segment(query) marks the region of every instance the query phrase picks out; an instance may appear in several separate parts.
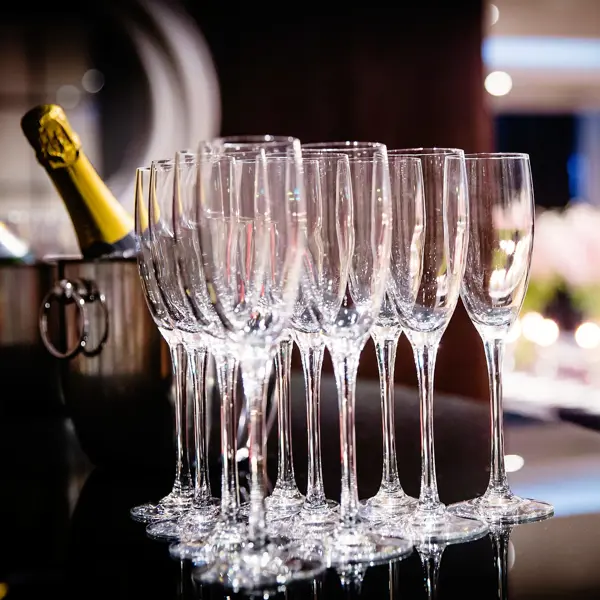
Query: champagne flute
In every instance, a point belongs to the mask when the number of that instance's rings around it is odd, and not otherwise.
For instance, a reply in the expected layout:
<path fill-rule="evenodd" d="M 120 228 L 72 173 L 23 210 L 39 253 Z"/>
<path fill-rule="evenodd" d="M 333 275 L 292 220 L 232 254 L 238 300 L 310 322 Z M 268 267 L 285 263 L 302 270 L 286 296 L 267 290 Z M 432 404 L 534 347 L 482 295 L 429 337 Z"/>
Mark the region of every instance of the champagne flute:
<path fill-rule="evenodd" d="M 483 496 L 453 506 L 454 514 L 484 519 L 491 522 L 516 523 L 540 519 L 552 515 L 554 511 L 552 505 L 538 500 L 522 498 L 512 492 L 508 483 L 505 466 L 502 400 L 502 364 L 506 336 L 521 310 L 528 282 L 533 242 L 535 209 L 529 155 L 515 153 L 467 154 L 466 162 L 471 214 L 467 263 L 461 294 L 465 307 L 483 342 L 488 369 L 491 403 L 491 463 L 489 485 Z"/>
<path fill-rule="evenodd" d="M 440 341 L 458 302 L 460 284 L 464 273 L 468 232 L 468 204 L 464 155 L 461 150 L 433 149 L 395 150 L 390 152 L 390 157 L 407 156 L 420 158 L 423 173 L 425 212 L 425 248 L 420 283 L 412 303 L 396 302 L 403 329 L 413 347 L 419 382 L 421 433 L 421 456 L 422 466 L 420 495 L 416 508 L 404 521 L 407 535 L 416 543 L 441 543 L 477 537 L 488 529 L 481 521 L 462 518 L 448 511 L 439 498 L 435 466 L 433 423 L 433 396 L 435 361 Z"/>
<path fill-rule="evenodd" d="M 326 565 L 319 557 L 319 550 L 293 544 L 283 539 L 274 539 L 269 536 L 266 525 L 264 490 L 264 436 L 266 389 L 267 379 L 279 341 L 288 327 L 297 293 L 302 259 L 306 215 L 299 141 L 285 157 L 269 158 L 261 147 L 252 158 L 212 154 L 203 191 L 198 197 L 196 221 L 207 291 L 227 345 L 240 362 L 243 385 L 249 411 L 250 504 L 247 533 L 243 542 L 238 548 L 222 551 L 207 549 L 203 571 L 198 575 L 202 581 L 218 583 L 234 590 L 255 590 L 280 586 L 295 580 L 310 578 L 323 571 Z"/>
<path fill-rule="evenodd" d="M 227 341 L 207 291 L 196 221 L 197 201 L 200 194 L 204 193 L 202 177 L 205 170 L 212 165 L 208 153 L 177 152 L 176 161 L 179 167 L 178 194 L 173 200 L 173 226 L 174 236 L 177 241 L 179 266 L 183 284 L 197 320 L 205 335 L 205 342 L 215 358 L 220 398 L 221 464 L 221 493 L 220 516 L 213 528 L 203 520 L 195 518 L 192 513 L 182 522 L 181 542 L 170 547 L 170 554 L 177 558 L 201 560 L 207 549 L 212 552 L 215 547 L 225 552 L 242 544 L 246 534 L 241 513 L 237 455 L 236 399 L 238 360 L 229 349 Z M 220 164 L 226 173 L 233 163 L 233 159 L 223 159 Z M 215 177 L 214 185 L 221 182 Z"/>
<path fill-rule="evenodd" d="M 130 513 L 133 519 L 146 523 L 156 520 L 173 519 L 191 507 L 193 490 L 192 485 L 187 430 L 187 357 L 180 332 L 175 326 L 158 286 L 154 262 L 151 251 L 151 238 L 148 217 L 148 199 L 150 195 L 150 168 L 139 168 L 136 172 L 135 203 L 135 225 L 138 269 L 148 308 L 153 319 L 170 350 L 174 382 L 175 427 L 176 445 L 176 466 L 175 479 L 171 493 L 155 504 L 148 503 L 132 508 Z"/>
<path fill-rule="evenodd" d="M 423 190 L 423 177 L 420 159 L 415 157 L 389 156 L 393 224 L 390 265 L 387 291 L 376 323 L 371 332 L 377 352 L 380 380 L 383 439 L 383 471 L 381 485 L 376 495 L 362 503 L 361 516 L 372 521 L 385 521 L 387 525 L 396 522 L 401 515 L 416 504 L 416 499 L 409 497 L 402 488 L 398 474 L 395 439 L 394 373 L 397 344 L 402 331 L 398 306 L 403 305 L 405 309 L 414 306 L 422 276 L 425 233 L 425 208 Z"/>
<path fill-rule="evenodd" d="M 293 459 L 291 432 L 291 404 L 290 383 L 291 359 L 293 341 L 288 333 L 283 336 L 279 343 L 275 357 L 275 364 L 278 454 L 277 477 L 274 488 L 265 501 L 269 519 L 279 519 L 289 517 L 298 511 L 305 501 L 296 484 Z M 285 136 L 263 135 L 250 135 L 248 136 L 228 136 L 217 138 L 211 141 L 209 151 L 215 154 L 243 157 L 247 157 L 260 150 L 267 156 L 284 155 L 294 152 L 294 147 L 297 142 L 296 138 Z M 268 435 L 267 427 L 264 435 Z"/>
<path fill-rule="evenodd" d="M 218 515 L 217 502 L 211 495 L 208 474 L 208 459 L 205 447 L 204 415 L 205 411 L 204 386 L 199 383 L 204 381 L 206 362 L 206 337 L 182 283 L 180 268 L 178 241 L 173 232 L 173 199 L 179 200 L 179 166 L 175 160 L 159 160 L 152 163 L 150 175 L 150 188 L 148 198 L 148 226 L 150 237 L 150 249 L 155 269 L 158 291 L 182 340 L 190 364 L 194 394 L 195 436 L 198 441 L 196 445 L 197 454 L 196 458 L 197 484 L 193 498 L 191 518 L 214 524 Z M 186 520 L 172 520 L 149 524 L 146 531 L 150 537 L 169 540 L 178 540 Z"/>
<path fill-rule="evenodd" d="M 329 211 L 334 211 L 336 226 L 324 241 L 328 244 L 322 256 L 329 262 L 331 270 L 340 274 L 338 303 L 332 306 L 323 316 L 321 324 L 332 359 L 338 392 L 342 465 L 341 494 L 338 525 L 326 540 L 331 565 L 339 567 L 353 563 L 369 563 L 406 555 L 412 550 L 412 545 L 401 538 L 379 536 L 359 518 L 359 508 L 356 465 L 355 418 L 355 393 L 358 364 L 361 352 L 379 313 L 386 288 L 389 267 L 391 236 L 391 216 L 390 183 L 386 146 L 378 143 L 339 142 L 306 145 L 307 150 L 347 154 L 350 173 L 348 186 L 344 177 L 334 189 L 334 195 L 324 200 Z"/>
<path fill-rule="evenodd" d="M 295 537 L 319 536 L 332 529 L 337 522 L 335 509 L 337 503 L 326 498 L 323 483 L 321 451 L 320 402 L 320 383 L 325 344 L 322 323 L 334 320 L 345 293 L 346 275 L 341 262 L 329 260 L 329 254 L 338 231 L 336 200 L 337 190 L 351 190 L 351 185 L 348 155 L 302 149 L 307 211 L 307 237 L 300 288 L 292 320 L 293 334 L 301 354 L 306 391 L 308 440 L 308 482 L 305 502 L 293 521 L 290 529 Z"/>

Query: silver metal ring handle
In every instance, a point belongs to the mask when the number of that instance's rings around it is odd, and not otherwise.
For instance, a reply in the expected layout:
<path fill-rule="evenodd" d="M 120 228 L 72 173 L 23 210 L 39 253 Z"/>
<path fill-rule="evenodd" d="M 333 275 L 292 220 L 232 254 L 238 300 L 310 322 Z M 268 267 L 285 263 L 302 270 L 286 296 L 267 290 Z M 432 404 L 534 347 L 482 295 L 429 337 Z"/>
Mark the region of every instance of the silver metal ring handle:
<path fill-rule="evenodd" d="M 71 359 L 81 353 L 90 358 L 100 354 L 108 338 L 109 330 L 109 314 L 105 297 L 98 289 L 93 281 L 81 279 L 70 280 L 65 279 L 58 282 L 42 301 L 39 318 L 39 327 L 42 340 L 46 348 L 52 356 L 61 359 Z M 48 336 L 48 316 L 53 301 L 64 302 L 74 302 L 78 310 L 79 330 L 78 341 L 73 347 L 64 352 L 59 351 L 54 345 Z M 90 330 L 90 319 L 88 315 L 88 307 L 96 302 L 100 305 L 103 324 L 102 334 L 98 342 L 93 348 L 89 346 Z"/>
<path fill-rule="evenodd" d="M 82 280 L 82 281 L 87 289 L 87 293 L 84 299 L 86 304 L 91 304 L 98 302 L 102 311 L 103 327 L 102 334 L 98 343 L 95 348 L 91 349 L 87 345 L 81 350 L 86 357 L 93 357 L 100 354 L 108 338 L 109 332 L 109 313 L 106 301 L 105 295 L 99 291 L 94 281 L 86 280 Z"/>
<path fill-rule="evenodd" d="M 85 301 L 75 283 L 66 279 L 59 282 L 47 293 L 42 302 L 39 314 L 39 328 L 41 337 L 44 344 L 49 353 L 56 358 L 61 359 L 69 359 L 73 358 L 85 348 L 89 335 L 89 323 L 85 309 Z M 74 302 L 77 308 L 78 312 L 80 326 L 77 344 L 64 352 L 59 351 L 54 345 L 50 339 L 48 333 L 48 316 L 53 301 L 61 302 L 70 301 Z"/>

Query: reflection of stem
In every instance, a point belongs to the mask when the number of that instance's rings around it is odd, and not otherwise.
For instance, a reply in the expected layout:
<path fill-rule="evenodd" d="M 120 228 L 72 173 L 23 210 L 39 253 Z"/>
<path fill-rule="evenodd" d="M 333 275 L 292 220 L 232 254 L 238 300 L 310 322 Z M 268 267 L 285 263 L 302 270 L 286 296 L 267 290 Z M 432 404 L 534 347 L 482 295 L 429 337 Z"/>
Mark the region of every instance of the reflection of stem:
<path fill-rule="evenodd" d="M 360 597 L 363 579 L 368 566 L 364 564 L 349 564 L 338 568 L 338 573 L 341 585 L 345 593 L 347 599 Z"/>
<path fill-rule="evenodd" d="M 490 535 L 494 557 L 494 561 L 497 577 L 498 596 L 499 600 L 507 600 L 508 596 L 508 552 L 512 527 L 508 526 L 500 526 L 491 528 Z"/>
<path fill-rule="evenodd" d="M 443 553 L 445 548 L 445 544 L 440 545 L 436 544 L 424 544 L 417 547 L 418 552 L 424 569 L 425 579 L 425 587 L 428 600 L 434 600 L 437 596 L 437 586 L 441 561 Z"/>
<path fill-rule="evenodd" d="M 400 568 L 399 570 L 400 560 L 390 562 L 389 567 L 389 596 L 390 600 L 394 600 L 395 595 L 397 590 L 399 590 L 400 580 Z"/>
<path fill-rule="evenodd" d="M 177 591 L 177 596 L 178 600 L 185 600 L 189 598 L 196 597 L 202 598 L 202 591 L 200 591 L 200 596 L 195 590 L 195 586 L 191 571 L 192 567 L 190 563 L 186 561 L 180 561 L 180 568 L 178 572 Z"/>

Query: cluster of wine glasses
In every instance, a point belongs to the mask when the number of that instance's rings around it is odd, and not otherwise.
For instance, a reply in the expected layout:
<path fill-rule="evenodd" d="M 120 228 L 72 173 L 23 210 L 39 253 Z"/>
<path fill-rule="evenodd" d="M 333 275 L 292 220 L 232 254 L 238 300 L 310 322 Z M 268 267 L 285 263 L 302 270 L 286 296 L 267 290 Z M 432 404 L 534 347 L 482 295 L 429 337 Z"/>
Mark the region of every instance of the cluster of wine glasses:
<path fill-rule="evenodd" d="M 132 508 L 132 518 L 146 522 L 148 535 L 172 541 L 170 552 L 174 558 L 192 560 L 203 582 L 218 582 L 235 589 L 265 588 L 313 577 L 326 568 L 399 559 L 423 544 L 445 544 L 474 539 L 487 533 L 490 523 L 511 524 L 552 515 L 551 505 L 514 496 L 508 485 L 504 465 L 500 372 L 504 337 L 517 316 L 526 290 L 533 239 L 534 204 L 529 159 L 523 154 L 464 154 L 463 150 L 445 148 L 390 150 L 376 142 L 302 143 L 296 138 L 261 136 L 218 138 L 137 171 L 135 216 L 140 276 L 150 310 L 171 351 L 175 382 L 177 466 L 173 491 L 157 503 Z M 433 422 L 433 382 L 437 348 L 460 297 L 483 340 L 490 373 L 492 440 L 490 484 L 482 497 L 447 507 L 440 502 L 436 483 Z M 369 336 L 375 341 L 380 371 L 383 434 L 383 478 L 376 496 L 358 501 L 355 432 L 355 387 L 360 354 Z M 420 392 L 422 476 L 419 499 L 411 498 L 402 489 L 398 475 L 394 434 L 393 385 L 396 344 L 403 331 L 413 347 Z M 341 449 L 341 495 L 339 504 L 325 496 L 321 464 L 319 376 L 326 347 L 331 355 L 338 390 Z M 300 349 L 305 374 L 308 436 L 308 486 L 304 496 L 296 485 L 291 457 L 289 376 L 292 343 Z M 215 360 L 220 397 L 221 499 L 213 498 L 208 478 L 204 378 L 209 353 Z M 277 385 L 279 475 L 272 493 L 265 498 L 265 390 L 274 366 Z M 247 419 L 250 472 L 249 502 L 242 504 L 236 458 L 237 372 L 242 380 Z M 189 459 L 185 422 L 190 384 L 193 399 L 195 461 Z"/>

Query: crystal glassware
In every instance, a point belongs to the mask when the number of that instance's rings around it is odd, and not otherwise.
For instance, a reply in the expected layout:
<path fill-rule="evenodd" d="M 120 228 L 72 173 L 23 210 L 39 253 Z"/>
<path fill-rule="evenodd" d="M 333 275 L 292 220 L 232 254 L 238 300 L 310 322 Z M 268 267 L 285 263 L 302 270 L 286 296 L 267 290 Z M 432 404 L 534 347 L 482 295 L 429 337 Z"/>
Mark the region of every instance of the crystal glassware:
<path fill-rule="evenodd" d="M 355 419 L 355 391 L 359 357 L 379 313 L 386 287 L 389 265 L 392 221 L 389 173 L 386 146 L 376 143 L 340 142 L 336 143 L 310 144 L 305 146 L 312 156 L 315 152 L 347 154 L 348 163 L 340 162 L 333 185 L 328 186 L 323 202 L 325 208 L 322 215 L 330 221 L 322 230 L 322 259 L 326 261 L 328 271 L 336 274 L 335 287 L 329 293 L 327 309 L 320 316 L 321 324 L 332 359 L 338 392 L 342 465 L 341 494 L 338 523 L 326 540 L 330 564 L 343 569 L 346 564 L 379 562 L 408 554 L 413 545 L 402 539 L 377 534 L 360 518 L 356 466 Z M 303 279 L 301 293 L 313 293 Z"/>
<path fill-rule="evenodd" d="M 392 214 L 393 222 L 388 286 L 377 321 L 371 332 L 371 336 L 375 344 L 379 370 L 382 416 L 383 446 L 383 473 L 379 490 L 375 496 L 361 503 L 361 516 L 373 522 L 384 521 L 389 524 L 395 522 L 408 510 L 416 505 L 416 500 L 405 493 L 399 479 L 396 454 L 395 431 L 394 374 L 397 345 L 401 332 L 399 303 L 408 308 L 413 306 L 420 284 L 422 273 L 425 231 L 425 208 L 423 192 L 423 177 L 420 159 L 412 157 L 390 156 L 389 161 Z"/>
<path fill-rule="evenodd" d="M 137 262 L 142 286 L 149 311 L 161 334 L 169 347 L 173 372 L 176 452 L 175 480 L 171 492 L 156 504 L 148 503 L 131 509 L 131 515 L 134 520 L 148 523 L 152 521 L 173 519 L 191 507 L 193 493 L 187 431 L 187 357 L 179 331 L 175 327 L 173 321 L 158 287 L 154 263 L 151 251 L 151 237 L 148 225 L 148 202 L 150 186 L 150 168 L 139 168 L 136 172 L 135 203 L 135 226 L 137 246 Z"/>
<path fill-rule="evenodd" d="M 409 156 L 420 159 L 423 176 L 424 212 L 424 249 L 418 289 L 414 291 L 410 302 L 405 303 L 400 296 L 395 301 L 402 327 L 412 346 L 417 368 L 420 398 L 421 452 L 422 469 L 420 495 L 416 507 L 403 522 L 406 533 L 417 545 L 427 543 L 433 544 L 479 537 L 487 528 L 485 524 L 477 520 L 462 518 L 448 511 L 439 498 L 436 474 L 433 423 L 433 400 L 435 361 L 440 341 L 458 302 L 460 286 L 465 267 L 468 232 L 468 198 L 464 154 L 461 150 L 435 149 L 390 150 L 390 158 Z"/>
<path fill-rule="evenodd" d="M 269 520 L 285 519 L 298 512 L 304 501 L 304 497 L 298 489 L 295 478 L 293 459 L 290 415 L 291 411 L 290 376 L 291 369 L 292 337 L 288 334 L 283 336 L 278 346 L 274 361 L 277 419 L 278 463 L 276 484 L 266 499 L 267 516 Z M 249 135 L 247 136 L 227 136 L 213 139 L 207 147 L 209 152 L 241 158 L 248 157 L 260 150 L 267 156 L 293 154 L 296 141 L 294 137 L 267 135 Z M 265 430 L 265 436 L 268 435 L 268 426 Z"/>
<path fill-rule="evenodd" d="M 173 198 L 173 226 L 174 236 L 177 241 L 180 274 L 186 294 L 192 306 L 198 323 L 205 335 L 204 339 L 215 360 L 220 398 L 221 470 L 221 498 L 219 519 L 213 524 L 197 518 L 191 512 L 183 519 L 179 543 L 171 545 L 170 552 L 175 558 L 203 561 L 207 553 L 212 553 L 215 548 L 223 552 L 238 549 L 245 539 L 246 529 L 243 516 L 241 512 L 237 454 L 237 403 L 236 392 L 239 367 L 237 358 L 230 351 L 225 334 L 207 290 L 200 247 L 196 218 L 198 195 L 204 192 L 202 177 L 209 168 L 208 184 L 220 185 L 221 180 L 210 172 L 212 163 L 207 152 L 197 153 L 186 151 L 177 153 L 176 159 L 179 166 L 177 188 L 178 196 Z M 227 184 L 233 161 L 229 164 L 223 159 L 214 173 L 224 172 L 223 181 Z"/>
<path fill-rule="evenodd" d="M 279 341 L 288 327 L 298 289 L 304 239 L 305 215 L 300 146 L 298 141 L 285 156 L 274 158 L 266 156 L 264 149 L 258 148 L 252 157 L 211 152 L 198 198 L 196 219 L 199 247 L 207 291 L 227 346 L 240 363 L 243 386 L 248 408 L 250 476 L 250 503 L 247 532 L 243 543 L 236 549 L 207 548 L 202 566 L 196 558 L 198 579 L 207 582 L 215 582 L 236 590 L 250 590 L 277 587 L 298 579 L 312 578 L 326 567 L 318 550 L 290 543 L 282 538 L 272 538 L 267 532 L 264 490 L 264 434 L 267 379 Z"/>
<path fill-rule="evenodd" d="M 150 173 L 148 204 L 148 226 L 150 242 L 149 246 L 155 269 L 158 291 L 177 331 L 187 354 L 194 394 L 195 435 L 197 442 L 196 471 L 201 475 L 195 479 L 199 486 L 194 491 L 191 508 L 196 519 L 214 523 L 218 514 L 217 503 L 211 496 L 208 475 L 208 458 L 204 449 L 206 432 L 202 430 L 204 425 L 205 401 L 203 384 L 206 362 L 206 345 L 205 336 L 183 286 L 180 271 L 178 239 L 173 234 L 173 198 L 179 199 L 179 168 L 176 160 L 159 160 L 152 163 Z M 149 524 L 146 530 L 150 537 L 168 540 L 177 540 L 181 533 L 183 521 L 178 518 Z"/>
<path fill-rule="evenodd" d="M 489 485 L 483 496 L 454 505 L 452 510 L 459 515 L 484 519 L 491 522 L 516 523 L 544 518 L 553 514 L 553 505 L 537 500 L 519 497 L 511 491 L 505 470 L 502 398 L 502 364 L 506 335 L 519 314 L 527 288 L 533 244 L 535 206 L 529 156 L 525 154 L 507 153 L 467 154 L 466 164 L 470 203 L 469 241 L 466 268 L 461 294 L 466 309 L 483 342 L 488 369 L 491 401 L 491 460 Z"/>
<path fill-rule="evenodd" d="M 337 314 L 345 293 L 346 273 L 340 268 L 341 262 L 328 260 L 326 253 L 337 233 L 336 202 L 336 188 L 349 190 L 351 186 L 349 161 L 347 155 L 319 151 L 303 150 L 303 164 L 307 213 L 306 245 L 304 253 L 300 288 L 292 320 L 293 334 L 301 354 L 306 391 L 308 442 L 308 481 L 306 499 L 299 513 L 289 527 L 295 537 L 302 538 L 324 535 L 338 523 L 337 503 L 326 498 L 323 483 L 321 452 L 320 405 L 320 387 L 322 366 L 325 348 L 325 338 L 323 334 L 323 323 L 332 321 Z"/>

